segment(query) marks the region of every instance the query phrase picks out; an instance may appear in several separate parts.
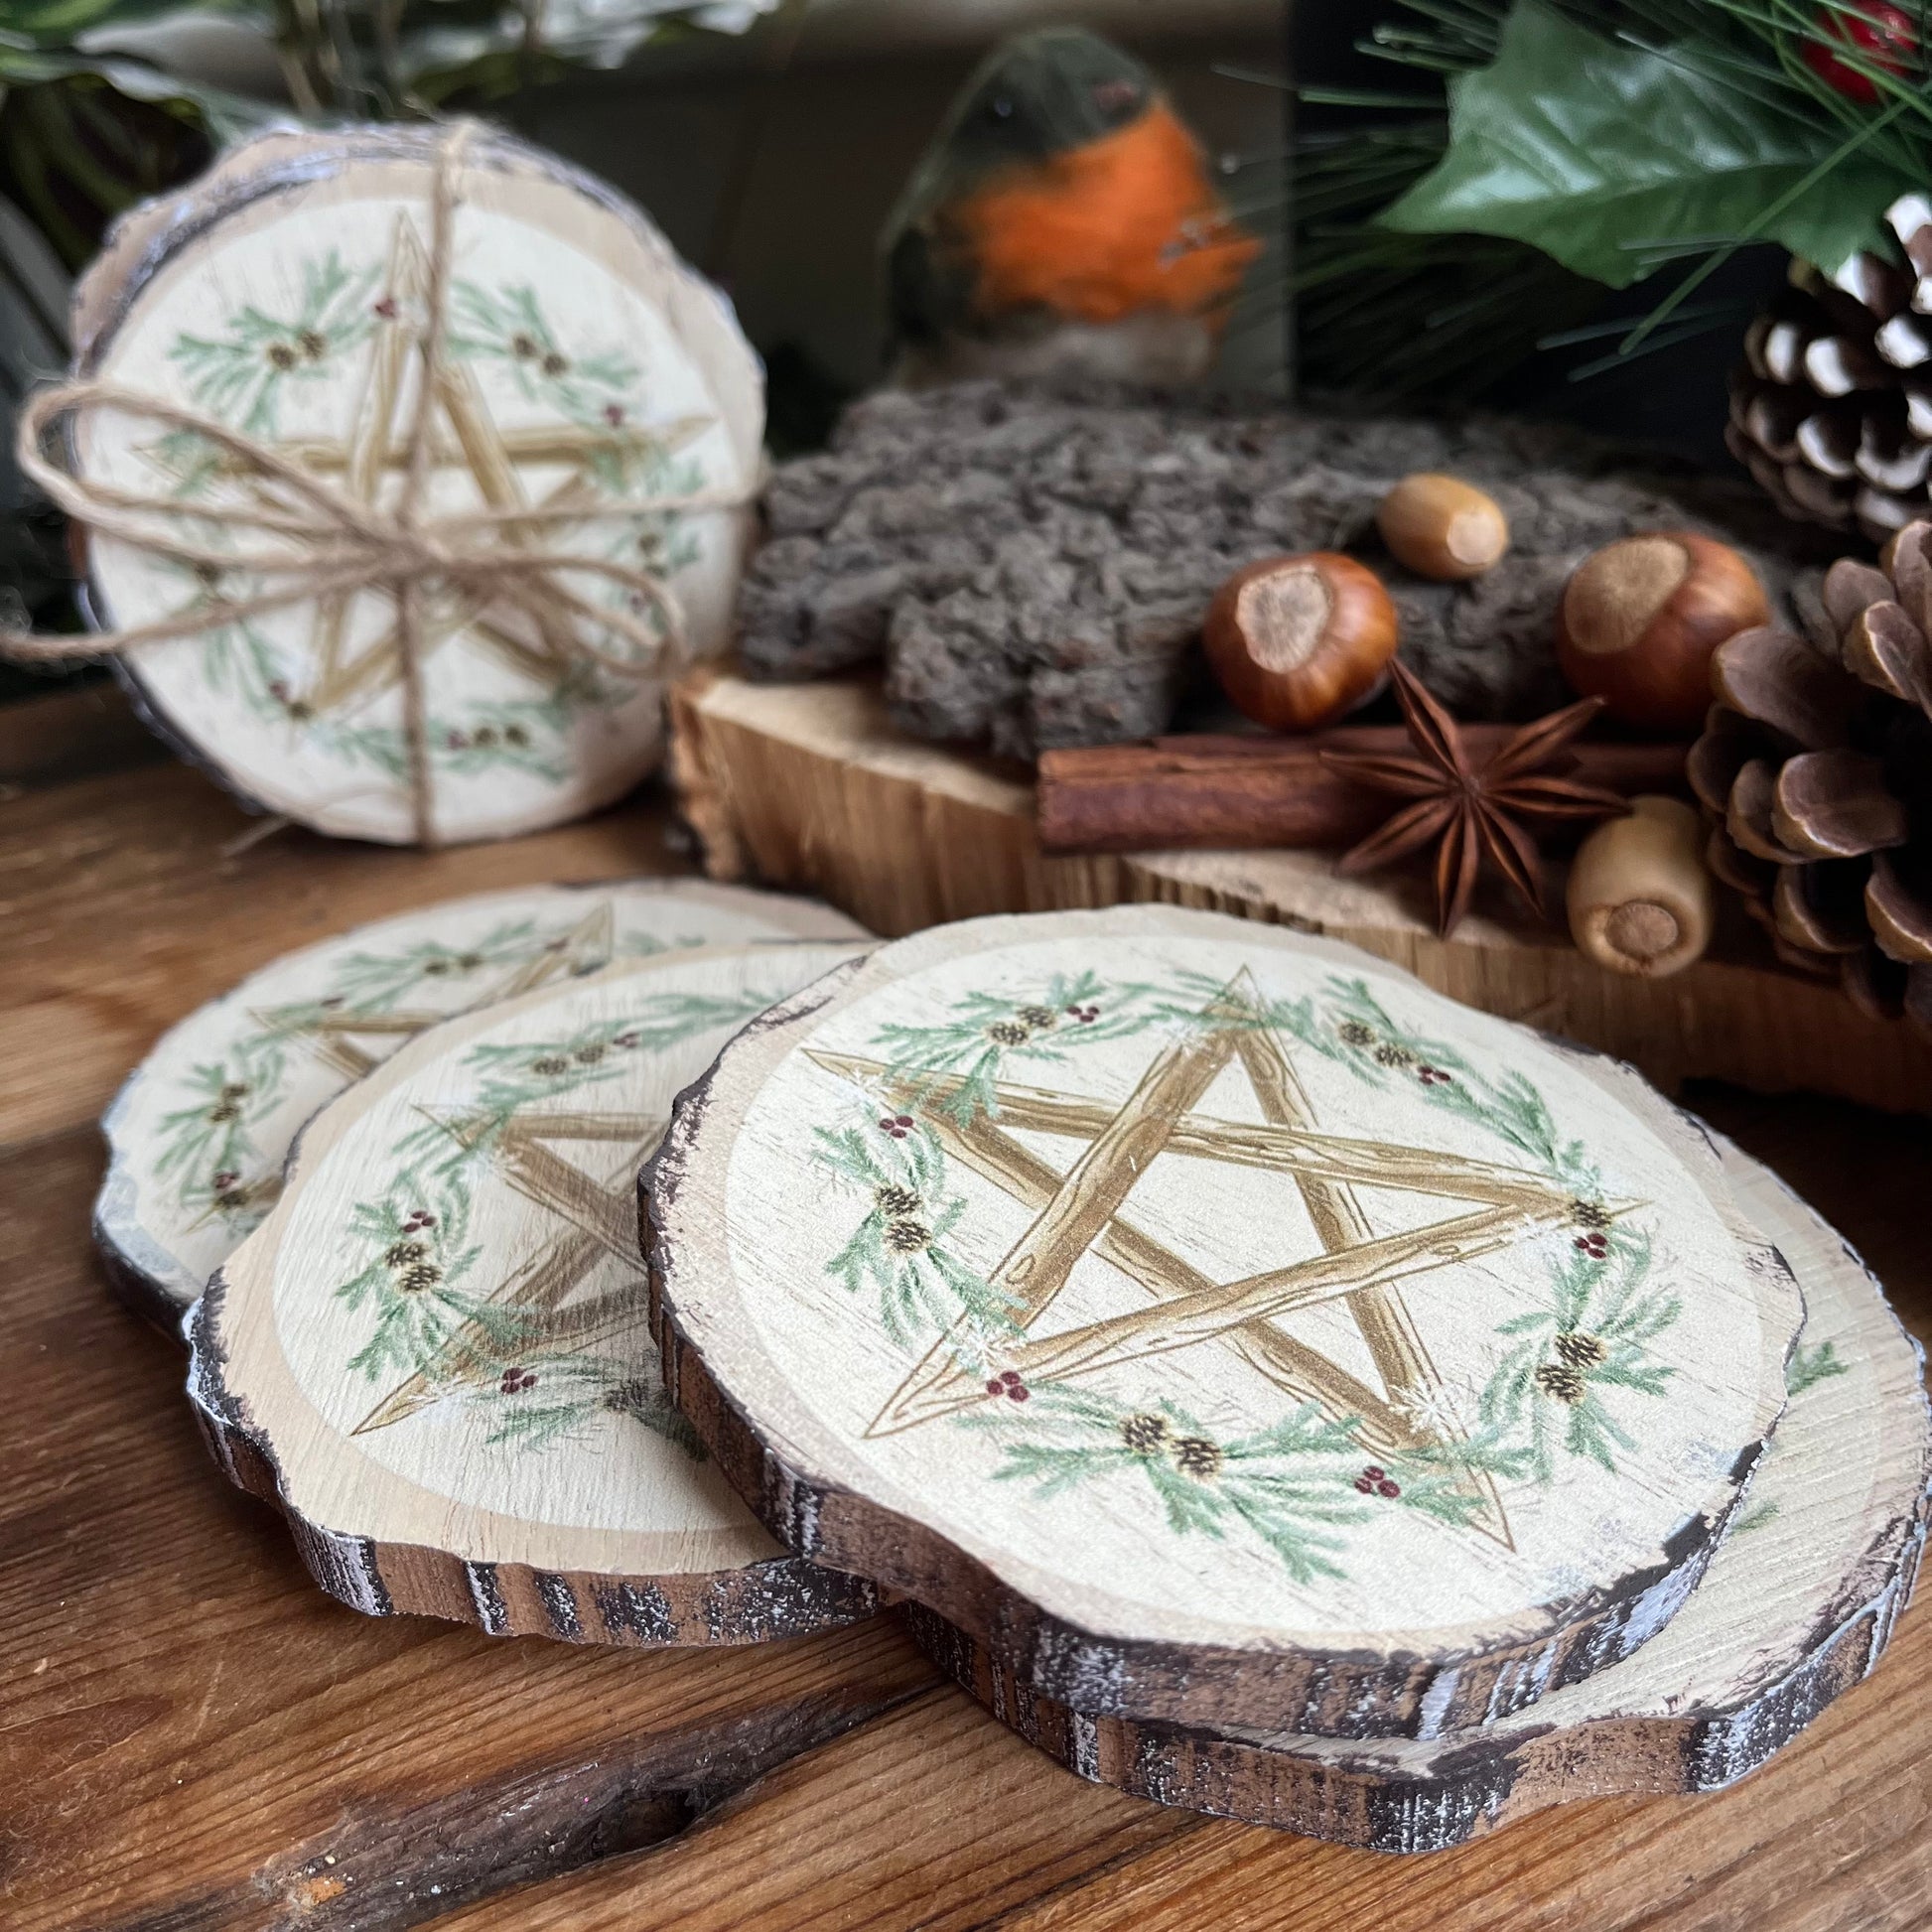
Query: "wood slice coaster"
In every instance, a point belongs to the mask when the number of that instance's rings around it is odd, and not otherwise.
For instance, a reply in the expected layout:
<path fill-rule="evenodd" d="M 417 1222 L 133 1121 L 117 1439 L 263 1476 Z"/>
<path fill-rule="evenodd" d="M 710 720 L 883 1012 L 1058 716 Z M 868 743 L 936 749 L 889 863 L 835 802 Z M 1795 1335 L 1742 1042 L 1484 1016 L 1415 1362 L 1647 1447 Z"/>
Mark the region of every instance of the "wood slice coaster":
<path fill-rule="evenodd" d="M 233 1247 L 265 1218 L 279 1191 L 283 1162 L 296 1132 L 317 1110 L 415 1035 L 456 1014 L 666 949 L 764 939 L 864 937 L 852 920 L 810 901 L 689 881 L 646 881 L 584 887 L 537 887 L 438 903 L 339 935 L 278 959 L 173 1028 L 129 1078 L 102 1120 L 111 1159 L 94 1207 L 94 1236 L 115 1284 L 140 1311 L 172 1328 Z"/>
<path fill-rule="evenodd" d="M 724 298 L 687 267 L 634 206 L 555 156 L 480 128 L 463 149 L 422 520 L 532 506 L 545 521 L 503 530 L 501 542 L 625 564 L 661 577 L 676 599 L 692 655 L 712 655 L 727 635 L 764 421 L 761 372 Z M 196 187 L 123 222 L 74 298 L 80 373 L 205 413 L 382 510 L 399 496 L 421 379 L 438 157 L 448 129 L 395 127 L 266 135 L 230 154 Z M 245 798 L 324 831 L 399 843 L 417 839 L 396 601 L 374 586 L 292 604 L 130 652 L 116 667 L 161 733 Z M 662 673 L 638 639 L 585 618 L 431 583 L 420 598 L 427 782 L 434 835 L 445 842 L 503 836 L 572 818 L 620 795 L 653 767 L 661 750 Z M 256 504 L 268 485 L 198 435 L 122 410 L 91 409 L 74 422 L 75 461 L 93 483 L 196 504 Z M 103 625 L 130 627 L 261 589 L 246 569 L 186 564 L 99 534 L 88 550 L 89 605 Z M 632 588 L 562 567 L 555 577 L 599 609 L 631 609 L 667 633 Z M 221 548 L 218 529 L 182 518 L 161 533 Z"/>
<path fill-rule="evenodd" d="M 964 1626 L 1032 1687 L 1085 1712 L 1358 1736 L 1441 1733 L 1505 1716 L 1627 1655 L 1660 1628 L 1692 1588 L 1784 1403 L 1783 1365 L 1803 1314 L 1788 1269 L 1736 1209 L 1707 1138 L 1629 1069 L 1461 1009 L 1350 948 L 1215 915 L 1142 907 L 969 922 L 888 945 L 759 1021 L 682 1103 L 647 1185 L 653 1290 L 670 1388 L 742 1491 L 788 1547 L 902 1590 Z"/>
<path fill-rule="evenodd" d="M 1554 1802 L 1614 1793 L 1692 1793 L 1720 1789 L 1757 1768 L 1875 1665 L 1910 1594 L 1923 1549 L 1932 1454 L 1919 1349 L 1898 1323 L 1879 1288 L 1839 1236 L 1758 1162 L 1723 1143 L 1724 1165 L 1738 1199 L 1791 1263 L 1808 1305 L 1804 1338 L 1790 1365 L 1790 1403 L 1739 1516 L 1684 1609 L 1637 1655 L 1476 1734 L 1369 1745 L 1241 1729 L 1214 1734 L 1077 1714 L 1025 1688 L 968 1636 L 922 1608 L 912 1611 L 913 1630 L 927 1650 L 997 1716 L 1080 1775 L 1156 1800 L 1387 1852 L 1443 1849 Z"/>
<path fill-rule="evenodd" d="M 793 1635 L 849 1621 L 877 1606 L 872 1586 L 784 1554 L 738 1499 L 665 1394 L 650 1351 L 633 1174 L 662 1132 L 675 1096 L 751 1017 L 854 955 L 851 942 L 708 948 L 629 963 L 455 1021 L 416 1041 L 325 1111 L 299 1139 L 285 1188 L 267 1222 L 222 1265 L 191 1320 L 190 1391 L 218 1459 L 237 1484 L 284 1507 L 303 1557 L 323 1588 L 365 1613 L 414 1612 L 472 1622 L 489 1632 L 631 1644 L 733 1644 Z"/>

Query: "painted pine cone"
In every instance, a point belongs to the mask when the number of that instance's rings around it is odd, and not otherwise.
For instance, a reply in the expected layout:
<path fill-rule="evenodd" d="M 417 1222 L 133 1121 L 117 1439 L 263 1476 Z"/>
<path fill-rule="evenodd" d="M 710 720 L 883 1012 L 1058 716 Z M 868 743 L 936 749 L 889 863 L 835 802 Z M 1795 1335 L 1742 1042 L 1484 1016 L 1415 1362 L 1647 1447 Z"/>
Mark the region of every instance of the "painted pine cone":
<path fill-rule="evenodd" d="M 1885 215 L 1907 260 L 1903 266 L 1862 253 L 1829 279 L 1807 263 L 1793 262 L 1792 285 L 1752 324 L 1745 337 L 1745 364 L 1733 375 L 1727 440 L 1732 452 L 1789 516 L 1841 529 L 1858 529 L 1881 544 L 1906 523 L 1932 510 L 1932 203 L 1912 194 L 1895 201 Z"/>
<path fill-rule="evenodd" d="M 1887 550 L 1887 569 L 1844 558 L 1827 573 L 1810 639 L 1768 626 L 1747 630 L 1722 644 L 1713 660 L 1714 707 L 1688 760 L 1688 774 L 1712 824 L 1708 855 L 1713 873 L 1740 893 L 1786 962 L 1839 975 L 1849 993 L 1869 1012 L 1907 1015 L 1932 1032 L 1932 519 L 1909 524 Z"/>

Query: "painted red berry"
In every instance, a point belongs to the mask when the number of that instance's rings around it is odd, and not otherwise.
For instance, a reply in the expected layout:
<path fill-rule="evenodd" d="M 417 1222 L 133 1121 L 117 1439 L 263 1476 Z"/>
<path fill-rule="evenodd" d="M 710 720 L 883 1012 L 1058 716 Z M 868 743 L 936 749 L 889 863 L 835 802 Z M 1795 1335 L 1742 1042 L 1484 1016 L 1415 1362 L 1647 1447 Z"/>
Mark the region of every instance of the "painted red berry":
<path fill-rule="evenodd" d="M 1391 1479 L 1384 1479 L 1375 1485 L 1377 1491 L 1382 1497 L 1391 1499 L 1399 1497 L 1401 1493 L 1399 1485 Z"/>
<path fill-rule="evenodd" d="M 386 295 L 372 305 L 373 313 L 386 320 L 394 320 L 397 314 L 397 304 L 393 296 Z"/>
<path fill-rule="evenodd" d="M 606 404 L 603 413 L 608 424 L 614 428 L 621 425 L 624 420 L 624 409 L 620 405 L 614 402 Z"/>
<path fill-rule="evenodd" d="M 1865 105 L 1876 102 L 1880 89 L 1870 74 L 1841 59 L 1842 54 L 1853 53 L 1868 67 L 1896 76 L 1911 68 L 1917 49 L 1916 29 L 1910 14 L 1881 0 L 1860 0 L 1855 11 L 1822 5 L 1814 15 L 1815 33 L 1805 41 L 1801 54 L 1808 68 L 1843 97 Z"/>
<path fill-rule="evenodd" d="M 1009 1399 L 1017 1403 L 1024 1403 L 1030 1399 L 1030 1390 L 1023 1384 L 1008 1385 L 1007 1392 Z"/>
<path fill-rule="evenodd" d="M 987 1391 L 990 1395 L 998 1396 L 1005 1393 L 1006 1385 L 1000 1377 L 988 1378 L 985 1386 Z"/>
<path fill-rule="evenodd" d="M 1379 1482 L 1385 1478 L 1386 1472 L 1382 1465 L 1366 1465 L 1362 1473 L 1370 1482 Z"/>
<path fill-rule="evenodd" d="M 895 1124 L 903 1129 L 908 1129 L 914 1125 L 913 1117 L 905 1114 L 899 1114 L 895 1117 Z"/>
<path fill-rule="evenodd" d="M 1353 1486 L 1359 1492 L 1366 1495 L 1374 1492 L 1375 1484 L 1364 1475 L 1356 1478 Z"/>
<path fill-rule="evenodd" d="M 1022 1384 L 1023 1379 L 1018 1371 L 1008 1369 L 1002 1373 L 1002 1380 L 1008 1387 L 1014 1387 Z"/>

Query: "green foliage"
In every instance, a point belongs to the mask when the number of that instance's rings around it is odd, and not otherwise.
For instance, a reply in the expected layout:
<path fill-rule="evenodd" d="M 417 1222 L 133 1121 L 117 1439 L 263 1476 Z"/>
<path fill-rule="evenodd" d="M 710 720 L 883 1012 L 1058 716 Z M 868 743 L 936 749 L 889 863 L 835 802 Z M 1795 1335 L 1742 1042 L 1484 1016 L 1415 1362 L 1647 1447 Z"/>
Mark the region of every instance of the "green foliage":
<path fill-rule="evenodd" d="M 275 436 L 279 400 L 285 387 L 328 377 L 335 358 L 363 341 L 370 329 L 370 305 L 381 271 L 375 265 L 351 272 L 333 247 L 323 257 L 305 262 L 302 298 L 293 316 L 271 316 L 252 303 L 245 303 L 227 319 L 223 333 L 211 337 L 179 336 L 169 354 L 181 366 L 192 395 L 208 413 L 252 436 Z"/>
<path fill-rule="evenodd" d="M 1675 1368 L 1651 1359 L 1651 1345 L 1682 1313 L 1676 1297 L 1644 1290 L 1653 1259 L 1648 1237 L 1613 1228 L 1600 1257 L 1578 1245 L 1553 1268 L 1549 1294 L 1541 1306 L 1497 1324 L 1496 1334 L 1513 1339 L 1481 1393 L 1480 1423 L 1500 1440 L 1526 1430 L 1530 1469 L 1538 1481 L 1551 1481 L 1559 1448 L 1569 1455 L 1587 1456 L 1614 1474 L 1616 1449 L 1635 1446 L 1604 1400 L 1604 1391 L 1613 1389 L 1653 1398 L 1665 1396 Z"/>
<path fill-rule="evenodd" d="M 541 402 L 576 424 L 593 427 L 606 420 L 603 412 L 630 394 L 640 379 L 639 366 L 617 350 L 571 356 L 551 329 L 533 286 L 522 284 L 491 288 L 464 278 L 454 283 L 447 350 L 459 359 L 490 362 L 506 372 L 525 401 Z"/>
<path fill-rule="evenodd" d="M 240 1038 L 221 1059 L 198 1064 L 185 1084 L 185 1105 L 163 1114 L 158 1129 L 160 1151 L 155 1170 L 158 1178 L 174 1181 L 181 1204 L 216 1213 L 238 1228 L 260 1219 L 260 1209 L 242 1183 L 253 1178 L 263 1157 L 254 1131 L 275 1108 L 287 1066 L 283 1043 L 271 1034 Z"/>
<path fill-rule="evenodd" d="M 585 1024 L 566 1035 L 515 1043 L 486 1042 L 472 1048 L 460 1064 L 478 1082 L 472 1099 L 451 1118 L 434 1120 L 399 1142 L 396 1153 L 414 1160 L 441 1149 L 440 1173 L 454 1173 L 494 1153 L 504 1130 L 520 1112 L 626 1077 L 633 1055 L 658 1053 L 702 1032 L 740 1028 L 770 1005 L 769 994 L 753 987 L 722 994 L 680 992 L 643 995 L 620 1014 Z"/>
<path fill-rule="evenodd" d="M 1787 1369 L 1786 1382 L 1788 1396 L 1795 1397 L 1825 1380 L 1848 1373 L 1848 1367 L 1837 1355 L 1835 1343 L 1829 1339 L 1811 1346 L 1800 1343 L 1795 1349 Z"/>
<path fill-rule="evenodd" d="M 1008 1062 L 1038 1065 L 1063 1064 L 1082 1046 L 1137 1034 L 1171 1015 L 1172 1007 L 1152 1001 L 1152 989 L 1142 984 L 1109 983 L 1088 969 L 1076 975 L 1055 975 L 1034 1000 L 971 991 L 955 1003 L 947 1019 L 919 1027 L 895 1022 L 881 1029 L 874 1045 L 899 1071 L 917 1075 L 962 1075 L 961 1085 L 942 1104 L 942 1111 L 965 1125 L 982 1115 L 997 1116 L 995 1086 Z"/>
<path fill-rule="evenodd" d="M 622 1360 L 600 1355 L 522 1350 L 506 1361 L 488 1384 L 474 1391 L 469 1399 L 492 1418 L 487 1445 L 536 1451 L 583 1439 L 608 1417 L 627 1420 L 672 1444 L 694 1461 L 703 1461 L 707 1453 L 694 1431 L 659 1383 L 641 1376 Z"/>
<path fill-rule="evenodd" d="M 1371 1504 L 1351 1487 L 1362 1464 L 1351 1422 L 1328 1419 L 1311 1402 L 1264 1429 L 1221 1442 L 1189 1412 L 1165 1398 L 1141 1411 L 1093 1391 L 1054 1385 L 1035 1392 L 1025 1414 L 1028 1437 L 1005 1443 L 998 1478 L 1029 1482 L 1045 1498 L 1097 1480 L 1124 1477 L 1147 1484 L 1174 1535 L 1204 1535 L 1218 1541 L 1242 1529 L 1270 1548 L 1298 1584 L 1344 1575 L 1333 1559 L 1346 1546 L 1337 1529 L 1366 1520 Z M 967 1425 L 1010 1435 L 1014 1419 L 1004 1408 L 970 1417 Z"/>
<path fill-rule="evenodd" d="M 1907 188 L 1923 187 L 1872 136 L 1803 116 L 1739 81 L 1728 62 L 1703 37 L 1659 47 L 1605 39 L 1532 0 L 1516 0 L 1491 65 L 1449 80 L 1449 141 L 1443 162 L 1380 216 L 1386 227 L 1417 232 L 1490 234 L 1529 242 L 1575 272 L 1613 287 L 1623 287 L 1692 250 L 1743 239 L 1774 240 L 1831 272 L 1858 249 L 1885 250 L 1878 216 Z"/>
<path fill-rule="evenodd" d="M 497 1307 L 465 1291 L 461 1285 L 483 1254 L 482 1248 L 467 1241 L 472 1206 L 469 1187 L 460 1175 L 409 1170 L 398 1174 L 382 1199 L 352 1206 L 344 1233 L 361 1263 L 336 1287 L 335 1294 L 350 1310 L 373 1317 L 368 1338 L 347 1365 L 370 1381 L 386 1375 L 420 1375 L 438 1381 L 447 1348 L 463 1325 L 473 1321 L 497 1347 L 506 1347 L 522 1329 L 526 1319 L 518 1310 Z"/>
<path fill-rule="evenodd" d="M 1013 1301 L 952 1253 L 945 1243 L 965 1211 L 966 1199 L 948 1192 L 945 1157 L 931 1128 L 915 1124 L 900 1135 L 874 1128 L 815 1129 L 817 1164 L 829 1173 L 869 1196 L 868 1210 L 848 1241 L 827 1263 L 825 1272 L 851 1295 L 877 1294 L 881 1323 L 893 1343 L 907 1350 L 965 1316 L 969 1331 L 961 1346 L 968 1361 L 977 1362 L 991 1339 L 1016 1333 Z"/>

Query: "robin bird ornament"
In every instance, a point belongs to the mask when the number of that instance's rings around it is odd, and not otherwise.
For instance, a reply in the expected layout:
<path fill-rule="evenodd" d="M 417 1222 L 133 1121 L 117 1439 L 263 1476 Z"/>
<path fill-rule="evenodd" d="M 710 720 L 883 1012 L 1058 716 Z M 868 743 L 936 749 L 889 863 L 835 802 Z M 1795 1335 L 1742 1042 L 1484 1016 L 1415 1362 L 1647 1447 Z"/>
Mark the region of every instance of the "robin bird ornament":
<path fill-rule="evenodd" d="M 915 171 L 886 229 L 884 247 L 896 379 L 908 385 L 978 376 L 1081 375 L 1165 387 L 1196 381 L 1212 362 L 1235 294 L 1261 243 L 1234 223 L 1211 182 L 1205 153 L 1139 61 L 1083 29 L 1045 29 L 1015 38 L 996 51 L 970 78 Z"/>

